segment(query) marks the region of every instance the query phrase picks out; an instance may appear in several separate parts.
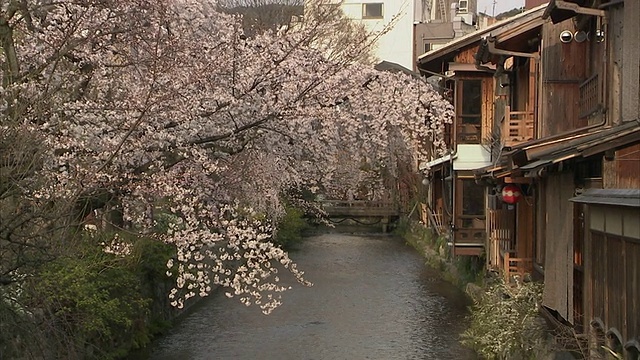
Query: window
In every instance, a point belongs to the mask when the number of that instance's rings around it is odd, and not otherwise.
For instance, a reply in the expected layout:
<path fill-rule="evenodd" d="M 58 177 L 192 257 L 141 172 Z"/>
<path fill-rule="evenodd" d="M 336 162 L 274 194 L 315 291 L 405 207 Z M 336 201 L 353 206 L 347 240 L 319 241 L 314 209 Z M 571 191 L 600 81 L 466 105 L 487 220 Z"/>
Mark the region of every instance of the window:
<path fill-rule="evenodd" d="M 468 8 L 468 0 L 459 0 L 458 7 L 458 12 L 461 13 L 467 13 L 469 9 Z"/>
<path fill-rule="evenodd" d="M 464 228 L 484 228 L 484 224 L 482 222 L 485 216 L 485 198 L 483 188 L 477 184 L 476 184 L 474 179 L 469 179 L 465 178 L 457 180 L 458 185 L 456 197 L 458 200 L 459 205 L 457 226 Z"/>
<path fill-rule="evenodd" d="M 363 3 L 362 14 L 362 18 L 365 19 L 379 19 L 383 18 L 383 4 L 381 3 L 365 3 L 364 5 Z"/>
<path fill-rule="evenodd" d="M 431 43 L 424 43 L 424 53 L 429 52 L 429 51 L 433 49 L 432 48 Z"/>
<path fill-rule="evenodd" d="M 482 80 L 461 80 L 459 86 L 459 96 L 457 130 L 457 137 L 458 143 L 467 144 L 479 144 L 480 142 L 482 111 Z"/>
<path fill-rule="evenodd" d="M 462 211 L 462 214 L 465 215 L 484 216 L 485 210 L 485 199 L 483 189 L 477 185 L 474 179 L 469 180 L 465 179 L 460 181 L 462 181 L 462 190 L 464 199 Z"/>

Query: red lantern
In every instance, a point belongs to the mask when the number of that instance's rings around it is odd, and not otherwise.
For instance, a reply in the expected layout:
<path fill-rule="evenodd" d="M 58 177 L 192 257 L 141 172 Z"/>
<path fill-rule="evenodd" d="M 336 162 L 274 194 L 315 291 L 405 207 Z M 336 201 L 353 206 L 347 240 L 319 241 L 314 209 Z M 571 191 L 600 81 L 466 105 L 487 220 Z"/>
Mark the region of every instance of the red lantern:
<path fill-rule="evenodd" d="M 514 204 L 518 202 L 522 196 L 522 195 L 521 191 L 519 187 L 511 184 L 504 186 L 501 193 L 503 202 L 507 203 L 508 204 Z"/>

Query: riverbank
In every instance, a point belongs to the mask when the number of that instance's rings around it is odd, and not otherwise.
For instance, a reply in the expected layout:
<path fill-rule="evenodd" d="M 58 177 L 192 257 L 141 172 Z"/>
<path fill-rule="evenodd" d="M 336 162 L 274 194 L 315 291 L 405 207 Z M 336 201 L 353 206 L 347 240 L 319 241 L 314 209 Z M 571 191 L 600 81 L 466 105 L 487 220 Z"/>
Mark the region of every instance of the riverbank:
<path fill-rule="evenodd" d="M 482 282 L 484 265 L 480 259 L 469 257 L 464 257 L 456 259 L 451 259 L 446 238 L 435 235 L 430 229 L 419 223 L 415 222 L 404 222 L 398 226 L 396 233 L 403 238 L 406 242 L 417 250 L 425 259 L 428 265 L 440 271 L 444 279 L 466 292 L 471 291 L 471 295 L 478 290 Z"/>
<path fill-rule="evenodd" d="M 519 284 L 504 284 L 499 277 L 486 275 L 483 261 L 477 258 L 472 261 L 470 256 L 451 260 L 446 238 L 435 236 L 432 231 L 421 224 L 408 222 L 398 227 L 398 233 L 406 242 L 417 250 L 426 260 L 426 264 L 438 270 L 446 280 L 462 290 L 473 304 L 470 317 L 470 328 L 464 334 L 466 344 L 475 348 L 486 357 L 504 359 L 570 360 L 575 359 L 562 343 L 572 340 L 566 334 L 556 335 L 545 322 L 538 309 L 541 301 L 541 289 L 538 284 L 524 281 Z M 482 347 L 492 344 L 497 349 L 502 349 L 505 354 L 495 354 Z"/>

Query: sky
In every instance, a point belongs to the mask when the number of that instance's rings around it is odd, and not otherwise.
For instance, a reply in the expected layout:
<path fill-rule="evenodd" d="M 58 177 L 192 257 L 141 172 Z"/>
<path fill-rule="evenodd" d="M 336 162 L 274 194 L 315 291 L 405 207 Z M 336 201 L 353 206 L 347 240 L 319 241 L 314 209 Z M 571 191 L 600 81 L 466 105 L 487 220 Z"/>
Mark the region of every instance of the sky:
<path fill-rule="evenodd" d="M 478 12 L 483 12 L 489 15 L 497 15 L 503 12 L 510 10 L 514 8 L 519 8 L 524 6 L 524 0 L 477 0 L 477 8 Z M 495 14 L 493 14 L 493 5 L 495 1 Z"/>

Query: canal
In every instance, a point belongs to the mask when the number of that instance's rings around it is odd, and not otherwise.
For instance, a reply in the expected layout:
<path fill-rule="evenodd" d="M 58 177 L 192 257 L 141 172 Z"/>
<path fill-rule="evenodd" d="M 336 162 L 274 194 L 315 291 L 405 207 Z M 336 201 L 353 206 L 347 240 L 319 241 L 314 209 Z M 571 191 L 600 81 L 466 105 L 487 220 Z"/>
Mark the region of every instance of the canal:
<path fill-rule="evenodd" d="M 258 307 L 246 307 L 236 300 L 226 298 L 220 290 L 197 306 L 193 312 L 183 318 L 172 331 L 154 343 L 147 358 L 160 360 L 209 359 L 474 359 L 473 353 L 459 345 L 459 334 L 465 329 L 467 300 L 459 290 L 443 280 L 436 271 L 425 266 L 423 258 L 401 240 L 390 236 L 374 235 L 324 234 L 307 238 L 291 256 L 305 272 L 307 279 L 314 283 L 313 287 L 298 286 L 290 279 L 293 289 L 283 294 L 283 305 L 268 316 L 262 314 Z"/>

